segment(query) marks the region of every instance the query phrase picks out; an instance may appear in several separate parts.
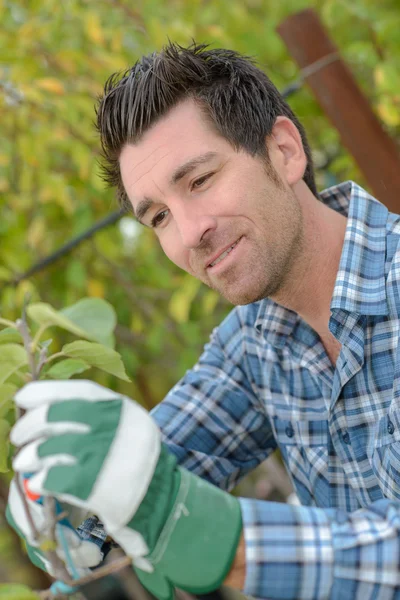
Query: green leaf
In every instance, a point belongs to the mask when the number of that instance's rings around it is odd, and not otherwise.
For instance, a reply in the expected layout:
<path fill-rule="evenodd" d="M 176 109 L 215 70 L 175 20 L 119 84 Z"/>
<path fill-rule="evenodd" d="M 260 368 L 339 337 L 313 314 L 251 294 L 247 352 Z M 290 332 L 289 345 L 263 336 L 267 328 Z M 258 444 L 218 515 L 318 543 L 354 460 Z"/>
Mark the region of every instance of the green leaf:
<path fill-rule="evenodd" d="M 9 471 L 8 461 L 9 447 L 10 446 L 9 439 L 9 432 L 11 427 L 8 421 L 1 419 L 0 422 L 0 473 L 4 473 Z"/>
<path fill-rule="evenodd" d="M 54 365 L 46 372 L 45 376 L 50 378 L 62 380 L 64 379 L 68 379 L 74 375 L 81 373 L 90 368 L 91 365 L 84 361 L 79 359 L 74 359 L 70 358 L 61 361 Z"/>
<path fill-rule="evenodd" d="M 21 345 L 15 344 L 4 344 L 0 346 L 0 384 L 6 381 L 8 377 L 17 371 L 23 366 L 28 365 L 28 359 L 26 351 Z"/>
<path fill-rule="evenodd" d="M 61 311 L 60 312 L 72 322 L 86 332 L 86 337 L 110 347 L 114 347 L 114 340 L 112 334 L 117 322 L 115 311 L 111 305 L 106 301 L 100 298 L 84 298 L 73 305 Z"/>
<path fill-rule="evenodd" d="M 101 343 L 107 346 L 114 346 L 114 340 L 112 334 L 116 324 L 116 318 L 115 311 L 109 303 L 99 298 L 85 298 L 73 305 L 60 311 L 55 310 L 52 306 L 46 303 L 38 303 L 32 304 L 27 307 L 28 316 L 39 325 L 57 326 L 74 334 L 80 337 Z"/>
<path fill-rule="evenodd" d="M 47 339 L 49 340 L 41 341 L 40 343 L 40 347 L 48 349 L 53 341 L 53 339 Z"/>
<path fill-rule="evenodd" d="M 9 327 L 6 328 L 0 331 L 0 344 L 11 343 L 21 343 L 23 342 L 21 334 L 16 329 Z"/>
<path fill-rule="evenodd" d="M 87 337 L 86 333 L 84 330 L 77 326 L 59 312 L 54 309 L 50 304 L 44 303 L 36 303 L 28 305 L 27 310 L 28 316 L 35 322 L 40 325 L 57 326 L 81 337 Z"/>
<path fill-rule="evenodd" d="M 37 600 L 40 598 L 34 591 L 29 589 L 27 586 L 18 584 L 0 584 L 0 600 Z"/>
<path fill-rule="evenodd" d="M 0 387 L 0 418 L 6 415 L 12 406 L 13 402 L 13 398 L 18 389 L 17 386 L 9 384 L 2 384 Z"/>
<path fill-rule="evenodd" d="M 62 352 L 67 356 L 83 360 L 87 363 L 100 369 L 116 376 L 126 381 L 130 381 L 125 372 L 124 366 L 120 356 L 117 352 L 100 344 L 81 341 L 77 341 L 66 345 L 62 348 Z"/>

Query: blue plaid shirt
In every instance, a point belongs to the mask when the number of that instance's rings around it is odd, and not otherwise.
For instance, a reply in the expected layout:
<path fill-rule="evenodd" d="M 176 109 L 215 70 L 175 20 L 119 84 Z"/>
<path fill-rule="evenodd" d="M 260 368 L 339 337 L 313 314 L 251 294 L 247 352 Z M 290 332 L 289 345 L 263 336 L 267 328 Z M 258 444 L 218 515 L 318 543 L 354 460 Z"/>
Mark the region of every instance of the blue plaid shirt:
<path fill-rule="evenodd" d="M 386 600 L 400 597 L 400 365 L 399 357 L 400 267 L 400 218 L 351 181 L 321 192 L 321 200 L 348 218 L 345 240 L 331 304 L 330 330 L 342 345 L 337 364 L 333 366 L 317 334 L 299 316 L 268 299 L 245 306 L 236 307 L 214 332 L 199 361 L 172 390 L 152 414 L 162 430 L 165 441 L 184 467 L 228 491 L 278 446 L 303 506 L 294 506 L 250 499 L 240 499 L 243 517 L 247 567 L 244 594 L 266 599 L 304 600 L 329 598 Z"/>

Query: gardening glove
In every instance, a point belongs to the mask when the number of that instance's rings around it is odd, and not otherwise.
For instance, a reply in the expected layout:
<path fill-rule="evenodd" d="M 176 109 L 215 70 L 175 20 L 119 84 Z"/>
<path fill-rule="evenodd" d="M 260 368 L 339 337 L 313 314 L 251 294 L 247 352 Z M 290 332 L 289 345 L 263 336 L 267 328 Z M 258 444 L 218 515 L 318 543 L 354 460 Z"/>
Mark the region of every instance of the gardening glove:
<path fill-rule="evenodd" d="M 15 397 L 17 405 L 27 411 L 12 429 L 11 440 L 16 446 L 23 446 L 14 461 L 14 469 L 19 472 L 34 472 L 28 484 L 32 492 L 44 495 L 48 494 L 95 514 L 101 519 L 107 532 L 133 560 L 138 576 L 147 589 L 163 600 L 172 598 L 174 586 L 196 594 L 207 593 L 221 585 L 229 571 L 235 555 L 242 527 L 240 507 L 238 500 L 178 466 L 175 459 L 162 444 L 159 429 L 145 410 L 135 402 L 89 381 L 41 381 L 28 384 Z"/>
<path fill-rule="evenodd" d="M 30 479 L 17 474 L 11 481 L 6 516 L 7 520 L 20 537 L 25 540 L 29 557 L 34 564 L 54 576 L 50 565 L 40 547 L 40 540 L 36 539 L 32 530 L 21 495 L 16 482 L 16 477 L 20 478 L 22 491 L 25 495 L 26 501 L 34 526 L 39 533 L 43 531 L 45 523 L 44 507 L 41 497 L 31 493 L 28 487 Z M 87 568 L 97 566 L 103 559 L 103 554 L 100 548 L 93 542 L 81 538 L 75 527 L 87 517 L 86 512 L 78 508 L 56 502 L 56 513 L 66 512 L 68 516 L 59 521 L 56 527 L 57 553 L 66 564 L 71 577 L 77 578 L 87 573 Z M 68 567 L 68 560 L 71 564 Z"/>

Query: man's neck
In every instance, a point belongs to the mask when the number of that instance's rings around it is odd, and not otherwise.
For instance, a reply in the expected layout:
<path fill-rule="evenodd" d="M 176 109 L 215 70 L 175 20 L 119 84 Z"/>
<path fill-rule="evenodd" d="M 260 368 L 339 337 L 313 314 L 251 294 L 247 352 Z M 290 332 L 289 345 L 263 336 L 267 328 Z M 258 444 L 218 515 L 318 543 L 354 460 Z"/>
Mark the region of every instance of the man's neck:
<path fill-rule="evenodd" d="M 303 243 L 290 277 L 285 287 L 272 299 L 276 302 L 297 313 L 319 334 L 322 340 L 328 340 L 333 337 L 329 330 L 330 306 L 338 270 L 344 241 L 347 219 L 342 215 L 331 209 L 316 199 L 307 188 L 307 192 L 298 195 L 302 207 L 304 222 L 304 232 Z"/>

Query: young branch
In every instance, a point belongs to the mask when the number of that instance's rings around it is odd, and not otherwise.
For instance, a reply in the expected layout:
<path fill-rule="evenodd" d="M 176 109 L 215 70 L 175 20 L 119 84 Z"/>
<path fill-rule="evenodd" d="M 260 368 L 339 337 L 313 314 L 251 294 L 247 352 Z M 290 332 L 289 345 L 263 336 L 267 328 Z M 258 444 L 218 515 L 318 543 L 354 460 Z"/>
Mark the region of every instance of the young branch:
<path fill-rule="evenodd" d="M 56 578 L 72 588 L 78 588 L 83 585 L 124 569 L 132 564 L 132 558 L 125 556 L 116 561 L 101 567 L 78 579 L 72 579 L 63 561 L 58 555 L 56 550 L 58 543 L 56 532 L 57 523 L 67 514 L 57 515 L 55 498 L 48 496 L 44 497 L 45 529 L 39 532 L 35 525 L 20 477 L 15 478 L 18 491 L 22 500 L 27 519 L 31 528 L 32 537 L 39 545 L 46 558 L 50 563 L 52 575 Z M 34 340 L 32 340 L 26 317 L 25 303 L 21 319 L 17 320 L 16 327 L 21 334 L 28 359 L 32 380 L 37 380 L 44 365 L 56 358 L 64 355 L 61 351 L 47 358 L 47 347 L 42 347 L 37 357 L 37 348 L 44 325 L 38 332 Z M 50 589 L 40 593 L 41 599 L 63 598 L 63 595 Z M 24 411 L 17 407 L 17 418 L 21 417 Z"/>
<path fill-rule="evenodd" d="M 0 318 L 0 325 L 3 325 L 7 327 L 14 328 L 15 330 L 16 326 L 14 322 L 13 324 L 13 322 L 3 318 Z"/>

